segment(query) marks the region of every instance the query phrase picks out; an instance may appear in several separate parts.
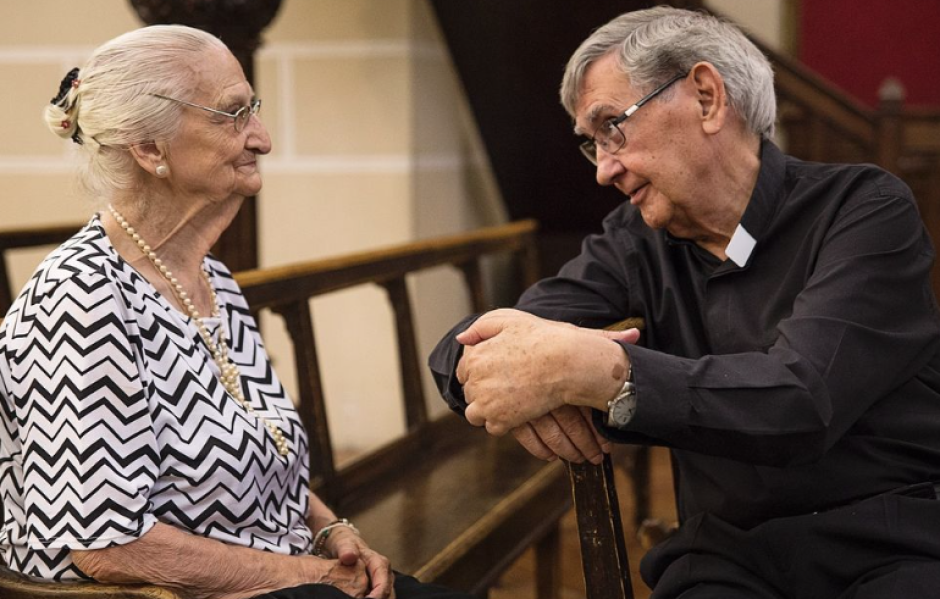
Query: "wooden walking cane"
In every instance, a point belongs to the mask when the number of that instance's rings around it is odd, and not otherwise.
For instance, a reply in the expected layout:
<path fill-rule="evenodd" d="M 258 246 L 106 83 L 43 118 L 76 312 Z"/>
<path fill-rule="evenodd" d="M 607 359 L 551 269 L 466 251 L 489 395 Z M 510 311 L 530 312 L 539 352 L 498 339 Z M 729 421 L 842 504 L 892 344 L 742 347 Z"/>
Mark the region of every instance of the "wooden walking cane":
<path fill-rule="evenodd" d="M 579 535 L 587 599 L 634 599 L 628 558 L 610 454 L 604 454 L 603 463 L 596 465 L 586 462 L 579 464 L 567 462 L 575 509 Z M 644 321 L 639 318 L 631 318 L 609 326 L 607 330 L 625 330 L 629 328 L 644 328 Z"/>

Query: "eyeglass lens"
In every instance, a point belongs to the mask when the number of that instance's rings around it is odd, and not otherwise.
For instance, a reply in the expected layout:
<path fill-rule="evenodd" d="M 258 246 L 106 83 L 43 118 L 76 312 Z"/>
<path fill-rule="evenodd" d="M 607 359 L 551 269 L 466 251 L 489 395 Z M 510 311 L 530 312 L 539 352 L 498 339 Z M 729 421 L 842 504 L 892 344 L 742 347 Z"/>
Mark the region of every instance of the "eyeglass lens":
<path fill-rule="evenodd" d="M 596 145 L 601 147 L 606 152 L 612 153 L 615 152 L 625 145 L 625 139 L 623 134 L 618 125 L 614 124 L 613 119 L 604 122 L 602 126 L 596 135 Z"/>
<path fill-rule="evenodd" d="M 582 152 L 589 161 L 597 167 L 598 161 L 597 152 L 599 147 L 609 154 L 617 153 L 626 143 L 626 139 L 619 125 L 625 121 L 629 116 L 674 83 L 687 76 L 687 71 L 674 76 L 645 96 L 620 116 L 609 119 L 602 124 L 595 133 L 593 138 L 582 143 L 580 147 Z"/>
<path fill-rule="evenodd" d="M 241 107 L 234 115 L 234 123 L 236 131 L 240 132 L 245 128 L 252 115 L 257 115 L 260 110 L 261 102 L 258 98 L 246 106 Z"/>
<path fill-rule="evenodd" d="M 587 140 L 580 144 L 581 153 L 593 164 L 597 167 L 597 154 L 598 148 L 602 148 L 606 153 L 614 153 L 624 146 L 626 141 L 622 132 L 618 126 L 614 124 L 613 119 L 609 119 L 602 124 L 596 132 L 593 139 Z"/>

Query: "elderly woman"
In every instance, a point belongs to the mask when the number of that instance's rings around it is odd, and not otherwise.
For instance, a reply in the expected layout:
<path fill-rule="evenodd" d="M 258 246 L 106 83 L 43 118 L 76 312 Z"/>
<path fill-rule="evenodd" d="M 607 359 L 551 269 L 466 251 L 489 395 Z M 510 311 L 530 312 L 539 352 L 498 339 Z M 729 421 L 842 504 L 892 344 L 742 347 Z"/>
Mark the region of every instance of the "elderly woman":
<path fill-rule="evenodd" d="M 221 41 L 204 32 L 181 26 L 152 26 L 127 33 L 101 46 L 82 69 L 71 71 L 45 114 L 51 131 L 80 145 L 86 188 L 107 207 L 42 263 L 9 312 L 0 331 L 0 486 L 5 516 L 0 539 L 3 560 L 11 569 L 52 580 L 86 578 L 119 583 L 144 582 L 179 589 L 188 596 L 233 599 L 256 597 L 464 597 L 392 572 L 388 559 L 371 550 L 355 528 L 308 491 L 308 441 L 292 403 L 274 373 L 244 299 L 227 268 L 209 254 L 210 248 L 230 223 L 244 200 L 262 188 L 256 159 L 271 150 L 270 136 L 257 116 L 260 105 L 235 58 Z"/>

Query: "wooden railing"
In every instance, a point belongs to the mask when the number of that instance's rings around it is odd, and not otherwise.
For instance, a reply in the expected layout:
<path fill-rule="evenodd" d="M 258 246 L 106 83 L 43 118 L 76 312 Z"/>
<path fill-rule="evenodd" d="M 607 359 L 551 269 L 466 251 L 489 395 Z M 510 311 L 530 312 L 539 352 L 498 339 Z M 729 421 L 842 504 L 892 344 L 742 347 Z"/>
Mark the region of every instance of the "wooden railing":
<path fill-rule="evenodd" d="M 417 350 L 415 321 L 407 278 L 427 269 L 451 266 L 462 272 L 473 311 L 488 309 L 480 261 L 493 254 L 509 254 L 519 269 L 513 279 L 522 289 L 536 280 L 535 222 L 525 221 L 468 233 L 290 266 L 238 273 L 236 277 L 253 311 L 270 310 L 283 318 L 294 349 L 300 415 L 310 433 L 311 487 L 340 513 L 356 521 L 374 547 L 388 556 L 401 569 L 418 577 L 483 595 L 507 566 L 528 547 L 534 547 L 536 556 L 536 584 L 538 597 L 557 597 L 556 572 L 559 566 L 558 521 L 572 504 L 560 464 L 539 462 L 530 456 L 510 437 L 496 439 L 474 429 L 453 414 L 430 419 L 421 382 L 423 359 Z M 361 285 L 382 287 L 392 309 L 396 330 L 402 409 L 407 429 L 403 435 L 347 463 L 337 465 L 329 430 L 310 299 Z M 374 401 L 395 401 L 393 392 L 387 397 L 375 397 Z"/>
<path fill-rule="evenodd" d="M 369 251 L 328 259 L 238 273 L 236 277 L 253 312 L 270 309 L 282 317 L 293 342 L 300 400 L 298 409 L 311 435 L 311 488 L 330 500 L 339 502 L 363 488 L 376 470 L 391 472 L 407 464 L 391 464 L 390 459 L 410 459 L 399 448 L 375 453 L 345 469 L 341 475 L 337 473 L 325 412 L 325 407 L 309 304 L 311 298 L 362 285 L 378 285 L 385 289 L 395 318 L 406 425 L 410 433 L 428 425 L 426 400 L 421 382 L 424 365 L 416 345 L 414 317 L 406 281 L 407 275 L 438 266 L 454 266 L 463 273 L 473 311 L 480 312 L 487 310 L 480 258 L 499 253 L 517 254 L 520 271 L 518 281 L 522 289 L 536 281 L 537 258 L 534 253 L 536 228 L 533 220 L 514 223 L 461 235 L 409 243 L 381 250 Z M 405 435 L 398 443 L 413 443 L 416 437 Z"/>
<path fill-rule="evenodd" d="M 887 80 L 880 90 L 880 105 L 876 110 L 862 105 L 798 62 L 754 41 L 770 58 L 775 71 L 779 123 L 788 153 L 806 160 L 829 162 L 868 162 L 876 164 L 901 177 L 913 190 L 927 229 L 936 245 L 940 245 L 940 109 L 913 109 L 904 107 L 904 90 L 895 82 Z M 935 293 L 940 297 L 940 262 L 934 266 L 933 281 Z"/>

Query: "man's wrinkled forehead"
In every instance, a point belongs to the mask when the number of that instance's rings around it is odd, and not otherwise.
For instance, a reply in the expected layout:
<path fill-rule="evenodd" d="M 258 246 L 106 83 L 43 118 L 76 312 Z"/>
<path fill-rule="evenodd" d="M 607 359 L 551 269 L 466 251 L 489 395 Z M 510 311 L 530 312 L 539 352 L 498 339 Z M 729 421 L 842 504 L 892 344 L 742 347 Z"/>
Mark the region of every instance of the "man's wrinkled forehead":
<path fill-rule="evenodd" d="M 628 76 L 620 67 L 616 57 L 608 55 L 597 60 L 587 68 L 582 79 L 575 108 L 575 119 L 574 134 L 590 137 L 602 122 L 618 115 L 625 109 L 634 94 Z"/>

